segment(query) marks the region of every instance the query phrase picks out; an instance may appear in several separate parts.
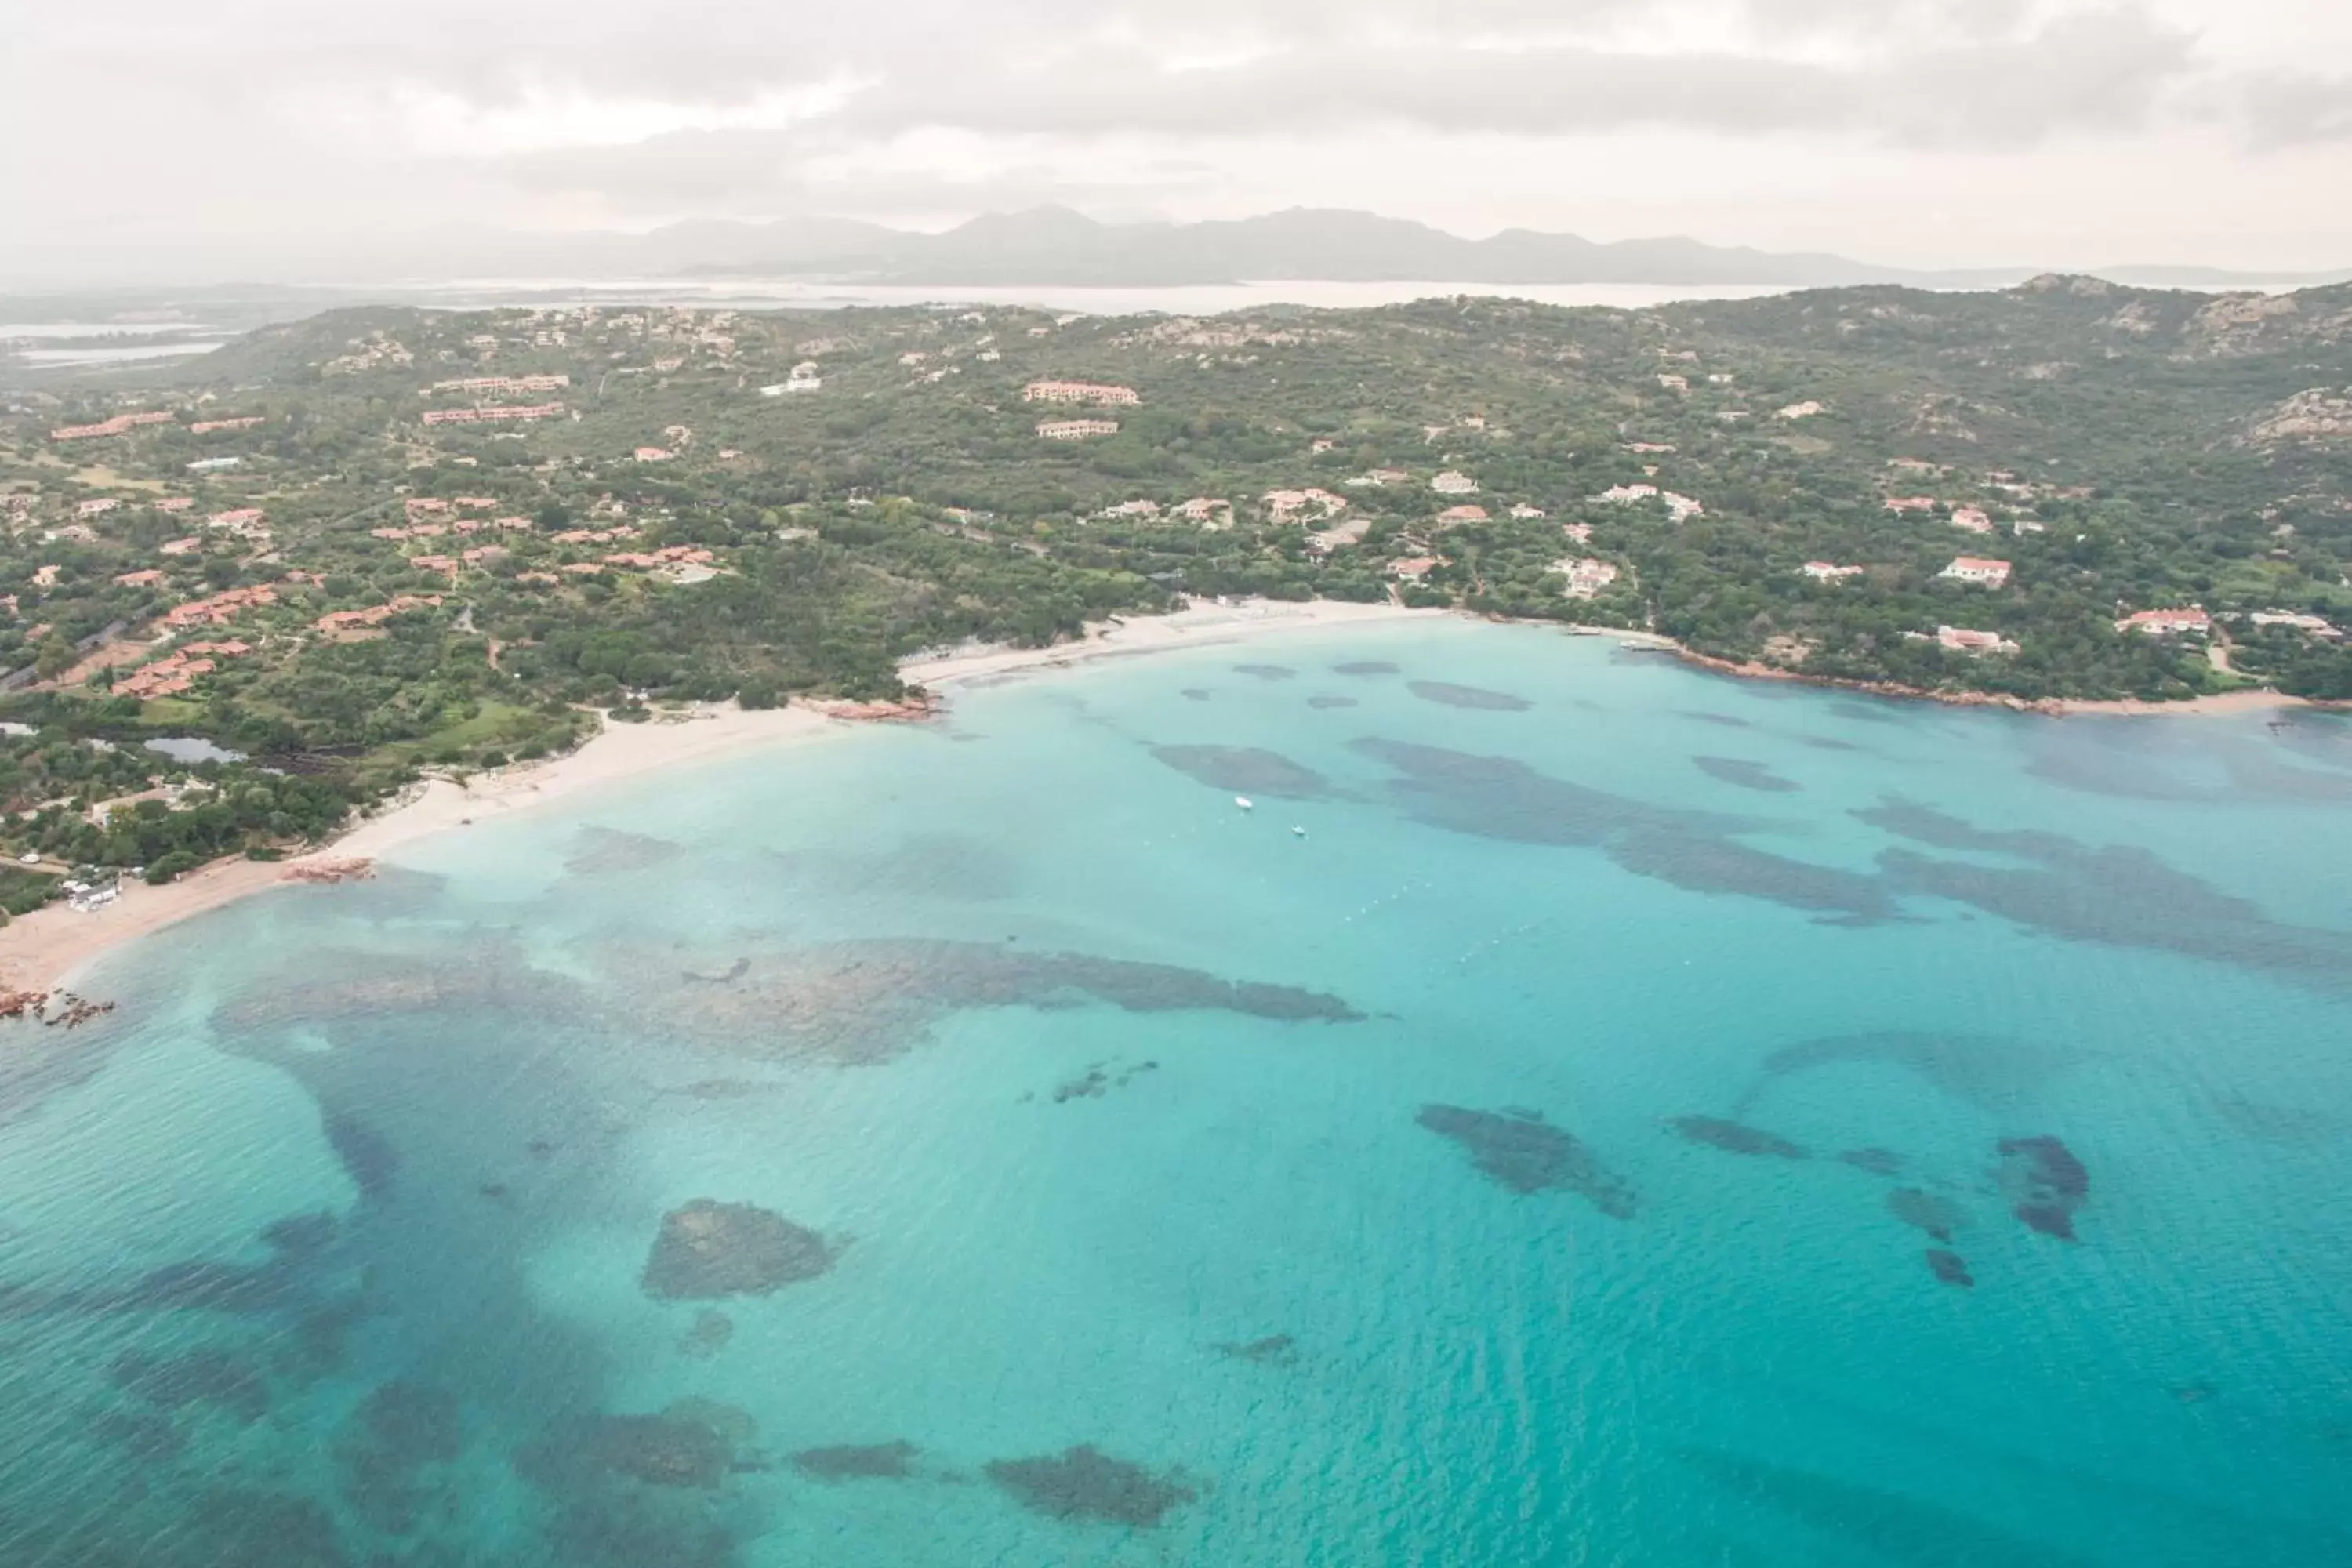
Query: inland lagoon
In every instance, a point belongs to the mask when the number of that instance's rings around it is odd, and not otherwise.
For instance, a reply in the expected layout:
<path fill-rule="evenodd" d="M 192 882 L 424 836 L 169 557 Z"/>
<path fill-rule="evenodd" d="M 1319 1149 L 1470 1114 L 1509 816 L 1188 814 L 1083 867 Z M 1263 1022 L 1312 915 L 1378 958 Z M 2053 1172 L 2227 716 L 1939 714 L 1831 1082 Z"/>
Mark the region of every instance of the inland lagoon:
<path fill-rule="evenodd" d="M 367 881 L 271 889 L 107 954 L 75 986 L 120 1005 L 75 1030 L 0 1025 L 0 1560 L 13 1568 L 743 1568 L 1105 1564 L 2142 1567 L 2352 1563 L 2352 724 L 2315 712 L 2053 719 L 1727 679 L 1598 639 L 1445 621 L 1322 629 L 1037 674 L 961 691 L 940 719 L 672 769 L 403 846 Z"/>

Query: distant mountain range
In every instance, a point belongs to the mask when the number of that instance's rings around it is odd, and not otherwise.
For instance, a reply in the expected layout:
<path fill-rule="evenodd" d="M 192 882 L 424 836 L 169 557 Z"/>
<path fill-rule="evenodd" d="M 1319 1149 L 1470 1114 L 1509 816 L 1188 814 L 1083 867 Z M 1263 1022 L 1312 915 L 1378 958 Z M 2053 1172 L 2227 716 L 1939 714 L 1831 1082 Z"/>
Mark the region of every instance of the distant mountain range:
<path fill-rule="evenodd" d="M 1074 286 L 1146 287 L 1227 284 L 1251 280 L 1420 281 L 1509 285 L 1646 284 L 1830 287 L 1873 283 L 1981 288 L 2008 286 L 2048 268 L 2032 267 L 1937 272 L 1883 267 L 1823 253 L 1778 253 L 1667 237 L 1599 243 L 1573 236 L 1512 228 L 1482 240 L 1467 240 L 1420 223 L 1353 211 L 1298 208 L 1246 219 L 1181 224 L 1107 225 L 1064 207 L 1043 207 L 1019 213 L 985 215 L 938 235 L 913 233 L 845 219 L 789 220 L 765 225 L 707 222 L 677 225 L 639 237 L 602 236 L 595 250 L 615 262 L 634 249 L 638 271 L 703 276 L 802 277 L 831 281 L 919 286 Z M 2099 273 L 2116 281 L 2159 287 L 2329 282 L 2348 274 L 2256 275 L 2196 268 L 2118 267 Z"/>
<path fill-rule="evenodd" d="M 2007 288 L 2053 268 L 2042 265 L 1941 271 L 1889 268 L 1828 254 L 1772 252 L 1675 237 L 1606 242 L 1517 228 L 1472 241 L 1416 222 L 1355 211 L 1298 208 L 1249 218 L 1182 224 L 1105 224 L 1065 207 L 982 216 L 938 235 L 849 219 L 805 216 L 763 223 L 694 219 L 639 234 L 605 231 L 541 234 L 469 227 L 369 237 L 362 249 L 334 235 L 279 248 L 272 272 L 260 277 L 228 255 L 208 256 L 198 239 L 170 253 L 93 258 L 75 292 L 211 285 L 343 298 L 429 293 L 460 284 L 494 289 L 556 280 L 587 284 L 676 279 L 702 288 L 727 279 L 951 289 L 961 287 L 1143 288 L 1293 281 L 1456 284 L 1494 288 L 1592 285 L 1805 288 L 1893 283 L 1944 289 Z M 2089 269 L 2116 282 L 2154 288 L 2314 285 L 2352 278 L 2352 268 L 2325 273 L 2257 273 L 2190 267 L 2121 266 Z"/>

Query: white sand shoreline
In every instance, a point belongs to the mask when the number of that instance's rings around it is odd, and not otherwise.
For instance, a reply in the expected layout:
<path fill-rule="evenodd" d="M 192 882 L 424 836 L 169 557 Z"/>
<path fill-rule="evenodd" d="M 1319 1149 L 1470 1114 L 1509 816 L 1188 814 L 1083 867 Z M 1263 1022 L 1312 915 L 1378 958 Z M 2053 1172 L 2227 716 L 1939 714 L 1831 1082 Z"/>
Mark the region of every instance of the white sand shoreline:
<path fill-rule="evenodd" d="M 126 882 L 115 901 L 88 913 L 53 903 L 0 928 L 0 991 L 68 992 L 93 961 L 125 943 L 195 915 L 272 889 L 302 886 L 301 871 L 381 857 L 425 838 L 545 805 L 669 767 L 857 731 L 862 723 L 803 705 L 751 711 L 728 705 L 697 706 L 682 719 L 607 726 L 573 752 L 545 762 L 509 767 L 463 783 L 437 777 L 315 850 L 277 863 L 224 858 L 161 887 Z M 1136 617 L 1089 626 L 1084 640 L 1041 648 L 980 647 L 918 658 L 901 665 L 901 679 L 933 694 L 1022 675 L 1186 647 L 1224 646 L 1286 632 L 1447 616 L 1454 612 L 1320 600 L 1300 603 L 1254 600 L 1227 604 L 1196 603 L 1167 616 Z"/>
<path fill-rule="evenodd" d="M 279 863 L 225 858 L 161 888 L 127 883 L 116 901 L 91 913 L 49 905 L 0 928 L 0 991 L 68 991 L 93 961 L 116 947 L 192 916 L 273 888 L 299 885 L 301 871 L 378 858 L 425 838 L 674 766 L 856 731 L 861 722 L 805 705 L 749 712 L 729 704 L 694 707 L 682 719 L 611 725 L 567 755 L 476 777 L 462 784 L 442 777 L 362 820 L 324 847 Z M 1289 632 L 1444 618 L 1482 619 L 1458 611 L 1336 601 L 1192 602 L 1171 615 L 1116 619 L 1089 626 L 1082 640 L 1042 648 L 977 647 L 917 657 L 899 668 L 905 682 L 930 693 L 1175 649 L 1254 643 Z M 1708 659 L 1656 633 L 1580 627 L 1677 656 L 1688 665 L 1743 678 L 1767 678 L 1913 700 L 1943 700 L 2046 714 L 2227 715 L 2306 704 L 2273 692 L 2236 692 L 2180 703 L 2076 701 L 2028 703 L 1987 697 L 1966 699 L 1862 683 L 1808 681 L 1793 672 Z"/>

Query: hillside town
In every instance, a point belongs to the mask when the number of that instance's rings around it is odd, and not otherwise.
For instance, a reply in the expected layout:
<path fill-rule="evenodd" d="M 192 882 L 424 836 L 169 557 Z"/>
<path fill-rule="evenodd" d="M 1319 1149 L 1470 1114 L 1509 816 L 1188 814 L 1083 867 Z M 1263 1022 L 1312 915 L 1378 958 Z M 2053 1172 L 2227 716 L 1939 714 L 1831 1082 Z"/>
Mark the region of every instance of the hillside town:
<path fill-rule="evenodd" d="M 2352 697 L 2344 641 L 2352 487 L 2327 437 L 2258 437 L 2259 411 L 2238 418 L 2228 493 L 2208 505 L 2247 542 L 2209 557 L 2168 520 L 2183 489 L 2142 498 L 2107 451 L 2136 431 L 2089 425 L 2053 447 L 2040 423 L 1944 427 L 1947 370 L 1872 360 L 1867 330 L 1817 352 L 1762 303 L 1696 327 L 1661 315 L 1424 306 L 1271 321 L 1090 319 L 1014 310 L 845 311 L 819 318 L 662 308 L 343 312 L 254 334 L 181 380 L 98 379 L 17 391 L 0 422 L 0 687 L 38 739 L 55 723 L 96 741 L 194 731 L 242 755 L 290 759 L 355 802 L 429 767 L 483 765 L 567 745 L 588 726 L 685 699 L 894 698 L 898 657 L 966 637 L 1049 641 L 1097 616 L 1213 595 L 1378 600 L 1663 635 L 1707 656 L 1918 690 L 2165 699 L 2258 682 Z M 8 804 L 28 845 L 92 846 L 89 812 L 25 784 Z M 1874 403 L 1846 379 L 1849 360 L 1919 389 Z M 1986 308 L 2082 318 L 2088 312 L 2044 291 Z M 1367 398 L 1375 366 L 1391 384 L 1432 387 L 1403 408 Z M 2341 339 L 2303 333 L 2280 354 L 2344 353 Z M 180 788 L 214 763 L 123 780 Z M 1572 376 L 1507 371 L 1507 363 L 1574 365 Z"/>

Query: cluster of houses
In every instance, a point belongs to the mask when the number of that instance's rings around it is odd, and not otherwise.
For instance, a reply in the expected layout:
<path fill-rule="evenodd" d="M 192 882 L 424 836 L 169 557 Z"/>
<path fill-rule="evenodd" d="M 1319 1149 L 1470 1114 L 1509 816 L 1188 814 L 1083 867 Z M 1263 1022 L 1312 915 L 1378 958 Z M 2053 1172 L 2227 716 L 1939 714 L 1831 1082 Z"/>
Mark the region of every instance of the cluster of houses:
<path fill-rule="evenodd" d="M 815 361 L 805 361 L 793 366 L 786 382 L 761 386 L 760 395 L 771 397 L 817 393 L 823 386 L 820 367 Z"/>
<path fill-rule="evenodd" d="M 195 422 L 187 426 L 191 434 L 200 435 L 248 428 L 266 423 L 266 416 L 248 416 L 224 419 Z"/>
<path fill-rule="evenodd" d="M 1304 489 L 1278 489 L 1266 492 L 1261 500 L 1269 520 L 1278 524 L 1299 520 L 1310 513 L 1317 519 L 1327 519 L 1342 513 L 1349 504 L 1345 498 L 1318 488 L 1310 488 Z"/>
<path fill-rule="evenodd" d="M 1652 484 L 1638 482 L 1614 485 L 1591 498 L 1594 502 L 1616 505 L 1631 505 L 1640 501 L 1655 499 L 1664 503 L 1671 521 L 1677 524 L 1706 513 L 1704 505 L 1695 499 L 1671 491 Z"/>
<path fill-rule="evenodd" d="M 1972 584 L 1998 588 L 2005 585 L 2011 573 L 2011 563 L 2002 560 L 1959 556 L 1955 558 L 1937 574 L 1939 578 Z"/>
<path fill-rule="evenodd" d="M 2114 625 L 2118 632 L 2135 632 L 2150 636 L 2162 637 L 2187 634 L 2210 635 L 2212 628 L 2211 618 L 2202 607 L 2192 607 L 2178 609 L 2150 609 L 2135 612 L 2117 620 Z"/>
<path fill-rule="evenodd" d="M 518 376 L 484 376 L 441 381 L 420 392 L 419 396 L 450 393 L 500 395 L 557 390 L 570 387 L 570 377 L 562 373 Z"/>
<path fill-rule="evenodd" d="M 345 634 L 376 626 L 394 616 L 419 607 L 437 606 L 442 601 L 438 595 L 401 595 L 385 604 L 360 609 L 331 612 L 320 617 L 314 624 L 314 629 L 330 634 Z"/>
<path fill-rule="evenodd" d="M 226 625 L 247 610 L 277 603 L 275 589 L 268 584 L 228 589 L 201 600 L 184 603 L 167 610 L 162 618 L 164 626 L 174 628 L 201 625 Z"/>
<path fill-rule="evenodd" d="M 113 694 L 142 700 L 177 695 L 189 689 L 195 679 L 216 668 L 218 658 L 241 657 L 252 652 L 251 646 L 240 640 L 190 642 L 162 658 L 143 666 L 114 684 Z"/>
<path fill-rule="evenodd" d="M 110 437 L 122 434 L 139 426 L 173 422 L 173 416 L 170 412 L 147 411 L 117 415 L 100 423 L 54 428 L 50 433 L 52 440 L 59 442 Z"/>
<path fill-rule="evenodd" d="M 1072 441 L 1116 435 L 1120 427 L 1117 421 L 1093 418 L 1043 421 L 1034 426 L 1037 437 L 1049 440 Z"/>
<path fill-rule="evenodd" d="M 528 520 L 518 515 L 490 519 L 457 519 L 447 522 L 416 522 L 403 526 L 383 526 L 370 531 L 373 537 L 390 542 L 398 542 L 411 539 L 440 537 L 453 532 L 462 535 L 494 530 L 528 532 L 531 525 Z"/>
<path fill-rule="evenodd" d="M 1620 574 L 1620 568 L 1600 558 L 1569 558 L 1552 564 L 1551 570 L 1563 573 L 1567 576 L 1566 597 L 1589 600 L 1615 582 Z"/>
<path fill-rule="evenodd" d="M 1024 401 L 1034 403 L 1084 405 L 1095 406 L 1139 405 L 1139 395 L 1133 389 L 1123 385 L 1068 381 L 1040 381 L 1026 384 L 1022 395 Z"/>
<path fill-rule="evenodd" d="M 2283 611 L 2253 612 L 2247 616 L 2249 623 L 2258 627 L 2280 626 L 2292 627 L 2324 639 L 2338 639 L 2345 634 L 2323 617 L 2315 615 Z"/>
<path fill-rule="evenodd" d="M 1995 632 L 1944 625 L 1938 626 L 1935 639 L 1944 649 L 1973 655 L 1994 654 L 2013 654 L 2021 650 L 2019 644 Z"/>
<path fill-rule="evenodd" d="M 530 421 L 560 416 L 565 412 L 565 406 L 561 401 L 541 405 L 448 408 L 425 411 L 422 420 L 427 426 L 509 421 Z"/>

